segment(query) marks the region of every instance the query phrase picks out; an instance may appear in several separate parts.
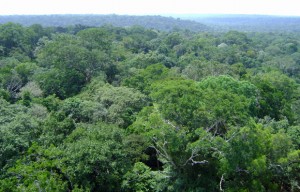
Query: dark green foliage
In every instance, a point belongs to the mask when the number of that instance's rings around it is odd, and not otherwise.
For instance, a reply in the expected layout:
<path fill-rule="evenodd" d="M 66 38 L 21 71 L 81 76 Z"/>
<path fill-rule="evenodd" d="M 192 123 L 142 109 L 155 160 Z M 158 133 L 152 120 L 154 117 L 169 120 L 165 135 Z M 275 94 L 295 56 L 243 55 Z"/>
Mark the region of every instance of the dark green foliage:
<path fill-rule="evenodd" d="M 31 143 L 37 140 L 41 132 L 40 124 L 45 120 L 41 112 L 38 114 L 34 113 L 37 108 L 33 108 L 29 109 L 21 105 L 15 104 L 16 105 L 11 105 L 2 99 L 0 99 L 1 104 L 0 109 L 1 114 L 0 121 L 1 122 L 0 129 L 0 164 L 1 170 L 5 165 L 13 163 L 15 159 L 19 157 L 30 147 Z"/>
<path fill-rule="evenodd" d="M 48 145 L 53 144 L 57 145 L 63 142 L 64 139 L 75 129 L 75 125 L 74 121 L 70 118 L 65 116 L 64 112 L 59 112 L 55 113 L 55 112 L 49 115 L 44 121 L 42 128 L 42 134 L 40 135 L 39 142 L 43 144 L 45 146 L 50 146 Z"/>
<path fill-rule="evenodd" d="M 152 171 L 149 167 L 144 164 L 140 162 L 137 162 L 134 166 L 131 171 L 127 172 L 124 176 L 124 179 L 122 183 L 122 189 L 126 191 L 165 191 L 166 187 L 163 183 L 169 179 L 166 179 L 164 175 L 158 172 Z"/>
<path fill-rule="evenodd" d="M 26 154 L 23 158 L 17 161 L 14 167 L 10 168 L 7 172 L 6 178 L 0 181 L 0 191 L 41 191 L 39 190 L 63 192 L 67 190 L 70 183 L 67 176 L 63 173 L 60 167 L 60 162 L 58 158 L 61 158 L 62 151 L 58 149 L 53 146 L 47 149 L 45 149 L 35 143 L 28 149 Z"/>
<path fill-rule="evenodd" d="M 196 88 L 195 82 L 188 80 L 168 80 L 164 82 L 158 82 L 154 85 L 152 95 L 153 100 L 160 104 L 160 109 L 165 118 L 170 120 L 175 121 L 180 125 L 187 126 L 194 128 L 199 127 L 205 119 L 199 118 L 201 112 L 206 113 L 205 111 L 200 108 L 205 107 L 203 102 L 200 98 L 201 98 L 202 94 L 200 90 Z"/>
<path fill-rule="evenodd" d="M 6 56 L 13 55 L 17 53 L 23 54 L 28 54 L 31 48 L 26 46 L 30 46 L 28 36 L 27 37 L 28 34 L 25 28 L 23 28 L 20 24 L 8 23 L 0 26 L 0 44 L 3 48 L 1 56 Z"/>
<path fill-rule="evenodd" d="M 25 92 L 22 97 L 22 104 L 27 107 L 29 107 L 31 104 L 32 99 L 29 92 Z"/>
<path fill-rule="evenodd" d="M 168 77 L 169 76 L 168 72 L 169 72 L 168 68 L 161 64 L 155 64 L 148 66 L 146 69 L 142 70 L 139 71 L 131 77 L 124 80 L 124 85 L 126 86 L 135 88 L 147 94 L 149 94 L 151 89 L 151 84 L 156 81 L 161 80 Z"/>
<path fill-rule="evenodd" d="M 160 81 L 153 85 L 152 97 L 159 105 L 161 111 L 165 118 L 175 122 L 180 125 L 187 126 L 192 128 L 221 126 L 225 128 L 229 125 L 240 125 L 245 124 L 250 117 L 255 114 L 257 90 L 256 87 L 248 82 L 240 82 L 230 77 L 221 76 L 219 77 L 211 77 L 204 80 L 197 84 L 193 81 L 183 80 L 174 80 Z"/>
<path fill-rule="evenodd" d="M 109 71 L 111 69 L 109 57 L 102 49 L 106 50 L 110 48 L 103 43 L 99 42 L 101 45 L 92 45 L 84 35 L 92 35 L 90 34 L 84 34 L 89 32 L 92 33 L 91 29 L 86 29 L 90 31 L 79 33 L 79 37 L 71 35 L 63 34 L 57 35 L 52 38 L 54 40 L 46 41 L 45 44 L 38 48 L 37 58 L 40 66 L 45 68 L 38 73 L 37 72 L 35 79 L 40 85 L 46 95 L 55 94 L 61 98 L 65 98 L 77 94 L 85 84 L 89 83 L 92 77 L 100 72 L 106 72 L 111 75 Z M 108 38 L 99 36 L 98 38 Z M 100 35 L 103 35 L 101 31 L 100 30 Z M 98 35 L 96 30 L 96 36 Z"/>
<path fill-rule="evenodd" d="M 99 49 L 105 51 L 109 51 L 112 43 L 112 38 L 106 28 L 90 28 L 88 29 L 82 30 L 77 33 L 77 37 L 78 35 L 83 41 L 83 46 L 90 50 L 96 49 Z"/>
<path fill-rule="evenodd" d="M 299 33 L 246 33 L 235 31 L 223 33 L 198 33 L 176 29 L 166 32 L 136 26 L 123 28 L 107 25 L 97 28 L 80 25 L 65 27 L 52 27 L 46 28 L 40 25 L 25 27 L 18 24 L 9 23 L 0 26 L 0 191 L 185 191 L 189 192 L 216 191 L 299 191 L 300 187 L 300 112 L 299 85 L 300 79 L 299 54 Z M 162 17 L 144 17 L 158 19 L 165 22 Z M 92 20 L 94 16 L 86 16 Z M 152 25 L 144 21 L 145 25 Z M 125 17 L 133 19 L 137 17 Z"/>
<path fill-rule="evenodd" d="M 128 161 L 126 157 L 126 153 L 123 149 L 123 143 L 124 131 L 116 126 L 104 124 L 88 125 L 83 124 L 71 133 L 67 138 L 64 144 L 63 151 L 63 163 L 66 167 L 65 170 L 66 174 L 70 176 L 71 183 L 77 184 L 83 188 L 89 189 L 93 191 L 116 191 L 120 190 L 121 175 L 128 169 L 127 166 Z"/>
<path fill-rule="evenodd" d="M 294 121 L 294 115 L 291 110 L 291 105 L 294 100 L 299 97 L 299 93 L 298 86 L 294 80 L 285 75 L 281 74 L 277 72 L 269 72 L 271 73 L 259 74 L 252 78 L 252 82 L 259 88 L 259 106 L 258 115 L 261 119 L 265 116 L 269 116 L 274 119 L 279 120 L 283 117 L 287 117 L 290 121 Z"/>
<path fill-rule="evenodd" d="M 2 89 L 0 89 L 0 97 L 5 100 L 8 101 L 9 101 L 10 95 L 6 90 Z"/>

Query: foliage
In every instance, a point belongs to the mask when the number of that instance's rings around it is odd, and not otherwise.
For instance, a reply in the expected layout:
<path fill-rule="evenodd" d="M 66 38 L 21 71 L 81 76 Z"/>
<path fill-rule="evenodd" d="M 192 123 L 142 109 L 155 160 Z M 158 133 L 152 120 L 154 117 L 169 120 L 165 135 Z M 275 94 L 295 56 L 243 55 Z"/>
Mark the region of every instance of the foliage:
<path fill-rule="evenodd" d="M 96 82 L 95 82 L 90 84 L 90 85 L 80 96 L 84 102 L 89 103 L 87 102 L 94 103 L 93 105 L 95 113 L 92 115 L 97 115 L 99 120 L 102 117 L 103 120 L 109 123 L 113 123 L 123 127 L 127 127 L 129 125 L 134 121 L 137 114 L 143 107 L 147 105 L 148 101 L 147 97 L 143 94 L 136 90 L 132 88 L 125 87 L 119 86 L 121 87 L 115 87 L 108 84 L 102 85 Z M 94 108 L 98 105 L 98 109 Z M 85 110 L 89 110 L 85 106 Z"/>
<path fill-rule="evenodd" d="M 206 33 L 189 31 L 178 28 L 163 31 L 135 26 L 122 28 L 109 25 L 94 27 L 82 25 L 63 27 L 45 27 L 40 25 L 24 26 L 12 23 L 0 24 L 0 191 L 185 191 L 299 191 L 300 187 L 300 101 L 299 97 L 300 69 L 300 50 L 299 33 L 252 33 L 236 31 Z M 151 23 L 143 21 L 149 28 L 154 21 L 158 25 L 170 21 L 169 25 L 164 25 L 164 29 L 179 23 L 186 22 L 158 17 L 143 17 Z M 93 24 L 98 16 L 66 17 L 73 23 L 77 18 L 89 18 L 85 21 Z M 123 25 L 130 19 L 139 23 L 139 17 L 124 17 Z M 53 16 L 52 21 L 61 16 Z M 111 16 L 111 21 L 119 16 Z M 27 16 L 34 19 L 39 17 Z"/>
<path fill-rule="evenodd" d="M 60 163 L 60 159 L 57 157 L 61 156 L 62 151 L 58 150 L 53 146 L 47 149 L 43 149 L 40 145 L 39 147 L 35 142 L 29 149 L 25 157 L 17 161 L 14 167 L 10 168 L 7 172 L 8 177 L 0 181 L 0 190 L 3 191 L 58 191 L 66 191 L 68 186 L 68 180 L 59 167 Z"/>
<path fill-rule="evenodd" d="M 126 171 L 127 171 L 127 162 L 126 153 L 122 147 L 124 131 L 113 125 L 102 124 L 92 125 L 85 125 L 83 124 L 72 132 L 65 141 L 63 149 L 63 162 L 66 167 L 65 170 L 66 174 L 70 176 L 70 180 L 78 185 L 92 190 L 113 191 L 119 190 L 120 186 L 116 183 L 120 183 L 121 179 L 120 175 Z"/>
<path fill-rule="evenodd" d="M 40 126 L 44 119 L 42 116 L 36 116 L 32 111 L 32 110 L 25 107 L 17 104 L 13 105 L 9 105 L 7 102 L 0 98 L 1 105 L 0 106 L 1 115 L 0 120 L 1 123 L 0 128 L 0 163 L 1 170 L 5 165 L 13 163 L 16 158 L 22 156 L 25 151 L 30 147 L 31 143 L 37 140 L 39 136 L 41 131 Z"/>

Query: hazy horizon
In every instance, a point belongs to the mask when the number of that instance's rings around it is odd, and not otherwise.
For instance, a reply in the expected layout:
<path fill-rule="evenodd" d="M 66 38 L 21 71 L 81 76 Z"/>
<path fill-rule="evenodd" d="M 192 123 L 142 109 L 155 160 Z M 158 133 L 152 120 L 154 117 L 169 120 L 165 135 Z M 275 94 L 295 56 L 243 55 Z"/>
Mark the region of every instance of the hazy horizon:
<path fill-rule="evenodd" d="M 291 0 L 225 0 L 164 0 L 154 0 L 150 1 L 142 0 L 126 0 L 121 1 L 113 0 L 91 0 L 87 1 L 81 0 L 66 1 L 58 0 L 45 0 L 41 1 L 35 0 L 12 0 L 8 1 L 4 0 L 0 0 L 1 6 L 0 15 L 42 15 L 65 14 L 106 14 L 129 15 L 166 15 L 164 16 L 173 15 L 222 15 L 220 14 L 259 15 L 286 16 L 300 16 L 300 9 L 298 8 L 297 1 Z"/>

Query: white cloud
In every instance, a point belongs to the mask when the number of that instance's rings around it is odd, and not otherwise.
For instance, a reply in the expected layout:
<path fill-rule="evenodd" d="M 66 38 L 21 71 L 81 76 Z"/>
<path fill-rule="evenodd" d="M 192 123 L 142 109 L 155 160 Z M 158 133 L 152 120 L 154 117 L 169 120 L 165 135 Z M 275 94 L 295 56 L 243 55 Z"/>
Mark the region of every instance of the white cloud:
<path fill-rule="evenodd" d="M 15 14 L 63 14 L 67 13 L 80 14 L 92 13 L 93 14 L 108 14 L 112 13 L 121 14 L 140 14 L 138 15 L 147 14 L 196 14 L 219 13 L 246 14 L 260 14 L 283 15 L 300 15 L 300 9 L 297 4 L 297 0 L 0 0 L 0 15 Z"/>

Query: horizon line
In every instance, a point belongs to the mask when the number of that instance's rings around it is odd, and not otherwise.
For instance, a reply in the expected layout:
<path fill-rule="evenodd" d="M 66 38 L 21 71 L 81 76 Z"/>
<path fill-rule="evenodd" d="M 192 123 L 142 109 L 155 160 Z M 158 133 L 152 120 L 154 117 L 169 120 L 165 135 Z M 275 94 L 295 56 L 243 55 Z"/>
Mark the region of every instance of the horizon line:
<path fill-rule="evenodd" d="M 139 14 L 113 13 L 55 13 L 35 14 L 30 14 L 24 13 L 26 14 L 0 14 L 0 16 L 49 16 L 68 15 L 108 15 L 127 16 L 165 16 L 163 17 L 170 16 L 190 16 L 188 17 L 197 16 L 264 16 L 269 17 L 267 16 L 274 17 L 300 17 L 300 15 L 294 15 L 268 14 L 260 14 L 252 13 L 254 14 L 244 13 L 169 13 L 155 14 L 157 13 L 149 14 Z"/>

